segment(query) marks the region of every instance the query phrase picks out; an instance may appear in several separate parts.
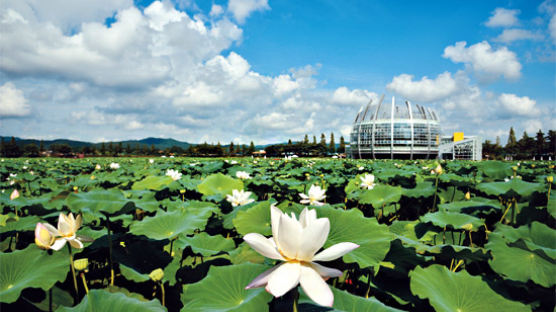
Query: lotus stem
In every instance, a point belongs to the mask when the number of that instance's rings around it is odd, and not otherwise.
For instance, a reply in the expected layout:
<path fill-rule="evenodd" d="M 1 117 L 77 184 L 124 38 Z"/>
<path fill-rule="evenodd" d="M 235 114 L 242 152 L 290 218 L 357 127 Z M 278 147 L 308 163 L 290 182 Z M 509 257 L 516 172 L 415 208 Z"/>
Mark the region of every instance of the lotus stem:
<path fill-rule="evenodd" d="M 83 272 L 81 272 L 80 275 L 82 279 L 83 285 L 86 292 L 87 295 L 89 291 L 87 284 L 87 282 L 85 276 Z"/>
<path fill-rule="evenodd" d="M 161 280 L 160 284 L 161 290 L 161 298 L 162 306 L 165 306 L 165 289 L 163 284 L 164 284 Z"/>
<path fill-rule="evenodd" d="M 507 214 L 512 204 L 512 202 L 510 202 L 505 210 L 505 211 L 502 216 L 499 222 L 502 222 Z"/>
<path fill-rule="evenodd" d="M 108 215 L 106 215 L 106 222 L 109 250 L 109 257 L 110 277 L 110 285 L 113 286 L 114 284 L 114 272 L 112 258 L 112 241 L 110 229 L 110 223 Z"/>
<path fill-rule="evenodd" d="M 514 225 L 516 221 L 515 219 L 516 217 L 517 204 L 517 200 L 514 198 L 513 200 L 512 211 L 511 224 Z"/>
<path fill-rule="evenodd" d="M 295 287 L 294 290 L 293 308 L 293 312 L 298 312 L 298 305 L 299 293 L 297 289 L 297 287 Z"/>
<path fill-rule="evenodd" d="M 548 191 L 547 196 L 547 203 L 550 199 L 550 197 L 551 187 L 552 183 L 549 183 Z"/>
<path fill-rule="evenodd" d="M 433 203 L 432 210 L 431 212 L 433 212 L 435 211 L 437 198 L 438 186 L 439 175 L 436 175 L 435 186 L 435 191 Z"/>
<path fill-rule="evenodd" d="M 470 246 L 471 247 L 473 247 L 473 245 L 471 231 L 469 231 Z"/>
<path fill-rule="evenodd" d="M 77 281 L 76 277 L 74 264 L 72 250 L 71 246 L 68 242 L 67 246 L 68 246 L 70 261 L 70 266 L 72 274 L 73 282 L 75 293 L 75 297 L 74 297 L 77 304 L 78 290 Z"/>

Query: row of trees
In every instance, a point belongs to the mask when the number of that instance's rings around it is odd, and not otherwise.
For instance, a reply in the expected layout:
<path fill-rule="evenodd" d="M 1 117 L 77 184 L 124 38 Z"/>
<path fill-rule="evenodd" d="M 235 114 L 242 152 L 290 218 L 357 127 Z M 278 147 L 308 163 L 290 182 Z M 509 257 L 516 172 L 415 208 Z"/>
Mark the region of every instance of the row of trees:
<path fill-rule="evenodd" d="M 78 154 L 82 154 L 85 156 L 148 156 L 167 155 L 190 156 L 246 156 L 251 155 L 255 150 L 255 146 L 253 142 L 248 145 L 235 145 L 232 141 L 228 147 L 223 147 L 220 143 L 212 144 L 205 143 L 197 145 L 190 145 L 185 149 L 179 146 L 173 146 L 162 150 L 158 149 L 153 145 L 137 144 L 133 145 L 129 144 L 124 145 L 120 142 L 116 143 L 109 142 L 108 144 L 104 143 L 86 145 L 79 148 L 73 148 L 69 145 L 64 143 L 60 144 L 50 144 L 47 149 L 41 140 L 39 147 L 34 143 L 24 145 L 18 144 L 12 136 L 11 141 L 6 142 L 2 138 L 0 146 L 0 155 L 3 157 L 38 157 L 46 153 L 55 156 L 72 157 Z"/>
<path fill-rule="evenodd" d="M 496 142 L 492 143 L 490 140 L 486 140 L 483 144 L 483 155 L 485 159 L 503 159 L 507 158 L 518 159 L 530 159 L 534 158 L 538 159 L 542 158 L 547 160 L 549 156 L 555 159 L 556 147 L 556 130 L 549 130 L 546 136 L 540 129 L 534 137 L 529 136 L 526 131 L 518 141 L 513 127 L 511 127 L 509 133 L 508 140 L 505 146 L 502 146 L 499 137 L 496 138 Z"/>
<path fill-rule="evenodd" d="M 336 149 L 335 139 L 333 133 L 330 134 L 330 140 L 327 145 L 326 138 L 323 132 L 320 138 L 320 142 L 317 143 L 317 138 L 314 136 L 311 144 L 309 140 L 309 137 L 306 133 L 302 141 L 293 143 L 291 139 L 289 140 L 287 144 L 282 144 L 270 145 L 264 148 L 268 156 L 273 156 L 295 155 L 302 156 L 324 156 L 336 153 L 345 153 L 345 141 L 342 135 L 340 138 L 338 149 Z"/>

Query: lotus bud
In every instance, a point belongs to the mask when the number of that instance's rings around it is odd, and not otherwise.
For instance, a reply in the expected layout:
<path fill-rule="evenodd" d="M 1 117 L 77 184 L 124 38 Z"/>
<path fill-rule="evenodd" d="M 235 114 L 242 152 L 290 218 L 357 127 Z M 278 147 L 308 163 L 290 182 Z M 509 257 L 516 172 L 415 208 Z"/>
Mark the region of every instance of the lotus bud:
<path fill-rule="evenodd" d="M 554 179 L 554 177 L 552 176 L 547 176 L 547 182 L 552 183 L 553 183 Z"/>
<path fill-rule="evenodd" d="M 517 166 L 513 166 L 511 167 L 514 172 L 518 170 L 518 167 Z"/>
<path fill-rule="evenodd" d="M 532 163 L 531 168 L 535 168 L 536 166 L 537 165 L 533 164 Z"/>
<path fill-rule="evenodd" d="M 465 195 L 465 199 L 468 200 L 470 200 L 471 196 L 470 197 L 470 192 L 468 191 Z"/>
<path fill-rule="evenodd" d="M 179 194 L 184 194 L 185 192 L 185 190 L 183 189 L 179 191 L 181 193 Z"/>
<path fill-rule="evenodd" d="M 10 200 L 13 200 L 18 198 L 19 196 L 20 198 L 20 195 L 17 189 L 14 189 L 10 196 Z"/>
<path fill-rule="evenodd" d="M 156 282 L 160 281 L 164 276 L 164 271 L 160 268 L 158 268 L 154 270 L 149 274 L 150 279 Z"/>
<path fill-rule="evenodd" d="M 95 176 L 93 175 L 89 178 L 92 180 L 96 179 L 95 178 Z"/>
<path fill-rule="evenodd" d="M 88 266 L 88 259 L 86 258 L 81 258 L 83 259 L 78 259 L 74 261 L 74 266 L 76 270 L 81 271 L 86 270 Z"/>
<path fill-rule="evenodd" d="M 443 169 L 441 165 L 439 163 L 436 168 L 434 170 L 435 174 L 439 175 L 443 173 Z"/>
<path fill-rule="evenodd" d="M 73 189 L 74 192 L 77 192 L 78 191 L 78 187 L 76 186 L 74 186 Z"/>

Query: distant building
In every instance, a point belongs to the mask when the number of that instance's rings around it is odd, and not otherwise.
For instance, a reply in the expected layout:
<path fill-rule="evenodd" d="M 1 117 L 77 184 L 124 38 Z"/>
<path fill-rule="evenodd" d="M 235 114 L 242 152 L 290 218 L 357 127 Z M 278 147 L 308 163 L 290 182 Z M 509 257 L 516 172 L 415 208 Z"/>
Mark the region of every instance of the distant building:
<path fill-rule="evenodd" d="M 360 109 L 355 119 L 351 132 L 349 146 L 346 146 L 346 153 L 350 158 L 395 159 L 460 159 L 481 160 L 482 146 L 482 138 L 474 136 L 464 136 L 462 132 L 457 132 L 450 136 L 441 137 L 440 122 L 438 115 L 433 109 L 418 105 L 414 105 L 407 101 L 400 105 L 396 105 L 394 96 L 390 104 L 383 103 L 384 95 L 380 100 L 376 103 L 369 102 L 365 108 Z"/>
<path fill-rule="evenodd" d="M 422 159 L 437 158 L 439 150 L 440 129 L 438 116 L 434 110 L 418 105 L 413 105 L 408 101 L 400 105 L 396 105 L 394 96 L 390 104 L 383 103 L 384 95 L 377 104 L 371 102 L 357 114 L 351 133 L 348 155 L 352 158 L 395 159 Z"/>

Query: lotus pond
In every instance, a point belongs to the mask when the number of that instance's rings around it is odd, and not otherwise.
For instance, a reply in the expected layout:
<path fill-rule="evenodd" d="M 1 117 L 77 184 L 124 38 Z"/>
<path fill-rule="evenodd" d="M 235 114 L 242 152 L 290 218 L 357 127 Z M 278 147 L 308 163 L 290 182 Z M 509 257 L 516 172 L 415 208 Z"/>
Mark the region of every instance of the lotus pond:
<path fill-rule="evenodd" d="M 549 194 L 554 187 L 555 162 L 379 161 L 324 159 L 283 159 L 97 158 L 93 159 L 5 159 L 0 162 L 0 311 L 310 311 L 553 311 L 555 307 L 556 259 L 556 196 Z M 330 228 L 321 235 L 325 249 L 346 242 L 358 247 L 344 252 L 335 260 L 317 253 L 312 259 L 329 268 L 330 275 L 320 273 L 317 280 L 328 277 L 325 286 L 293 278 L 282 296 L 275 297 L 272 282 L 256 277 L 285 261 L 294 262 L 273 242 L 275 258 L 262 256 L 250 237 L 276 237 L 275 212 L 302 224 L 312 210 Z M 334 296 L 332 307 L 321 306 L 318 299 Z M 245 288 L 252 282 L 262 287 Z"/>

